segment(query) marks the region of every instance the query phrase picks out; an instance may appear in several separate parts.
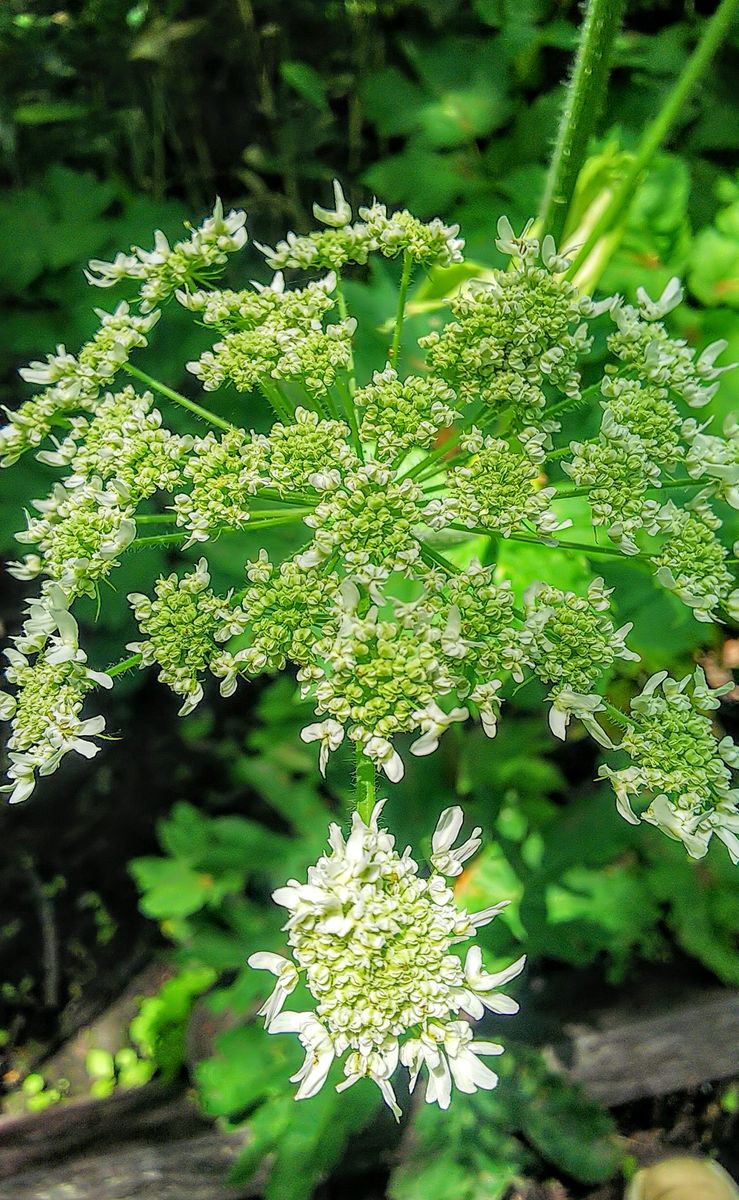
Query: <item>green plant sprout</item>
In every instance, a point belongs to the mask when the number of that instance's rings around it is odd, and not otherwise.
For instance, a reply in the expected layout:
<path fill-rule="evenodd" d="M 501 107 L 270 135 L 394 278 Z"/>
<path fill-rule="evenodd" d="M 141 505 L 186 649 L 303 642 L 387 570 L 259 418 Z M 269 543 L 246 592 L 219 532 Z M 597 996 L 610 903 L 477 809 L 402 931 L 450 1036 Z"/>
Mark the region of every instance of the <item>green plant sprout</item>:
<path fill-rule="evenodd" d="M 411 347 L 406 317 L 414 274 L 464 262 L 459 228 L 373 202 L 354 213 L 336 181 L 332 207 L 313 206 L 320 228 L 259 249 L 275 273 L 271 282 L 236 290 L 217 287 L 217 275 L 247 241 L 246 214 L 221 207 L 173 247 L 157 232 L 154 246 L 88 264 L 89 284 L 133 293 L 111 312 L 100 310 L 100 329 L 76 356 L 63 347 L 20 373 L 42 391 L 11 414 L 0 436 L 4 466 L 31 452 L 62 476 L 17 536 L 30 550 L 9 568 L 18 579 L 42 581 L 10 650 L 0 713 L 12 722 L 8 794 L 19 803 L 72 751 L 93 758 L 106 721 L 86 709 L 95 692 L 128 670 L 153 666 L 188 715 L 201 703 L 208 674 L 229 697 L 243 681 L 292 666 L 316 717 L 300 735 L 318 746 L 319 771 L 347 740 L 355 749 L 357 802 L 349 837 L 331 827 L 329 855 L 274 895 L 286 907 L 293 960 L 257 952 L 250 962 L 278 976 L 263 1012 L 270 1032 L 296 1032 L 306 1050 L 297 1098 L 315 1095 L 335 1058 L 346 1054 L 343 1088 L 369 1076 L 398 1115 L 390 1078 L 400 1060 L 414 1083 L 425 1066 L 428 1100 L 447 1107 L 453 1082 L 462 1092 L 494 1087 L 498 1078 L 477 1057 L 502 1052 L 497 1043 L 477 1042 L 458 1013 L 515 1012 L 515 1002 L 490 992 L 520 972 L 524 960 L 489 974 L 474 946 L 463 962 L 450 950 L 501 909 L 503 900 L 475 915 L 456 908 L 449 883 L 480 844 L 479 830 L 455 850 L 463 813 L 447 808 L 433 837 L 432 874 L 422 879 L 409 847 L 401 856 L 379 821 L 378 772 L 391 784 L 403 778 L 405 737 L 414 756 L 432 755 L 449 726 L 475 719 L 494 738 L 506 698 L 531 680 L 545 688 L 550 731 L 561 740 L 577 720 L 612 758 L 601 767 L 626 821 L 652 823 L 700 859 L 715 834 L 739 862 L 739 811 L 729 769 L 739 761 L 732 740 L 715 736 L 711 715 L 726 687 L 709 688 L 700 667 L 681 680 L 653 673 L 624 713 L 607 696 L 618 662 L 638 663 L 629 623 L 615 627 L 610 589 L 599 575 L 576 592 L 535 576 L 517 591 L 496 558 L 502 545 L 519 543 L 581 559 L 615 559 L 674 593 L 701 623 L 739 618 L 736 554 L 720 537 L 724 506 L 739 508 L 739 424 L 731 417 L 718 432 L 709 411 L 721 381 L 723 340 L 697 350 L 670 334 L 664 320 L 683 298 L 677 278 L 655 300 L 640 287 L 635 305 L 616 295 L 594 299 L 580 289 L 552 236 L 498 220 L 496 245 L 510 264 L 450 296 L 445 316 Z M 147 545 L 200 549 L 229 534 L 287 527 L 302 541 L 297 550 L 272 560 L 264 547 L 244 564 L 244 585 L 223 595 L 213 590 L 207 557 L 152 582 L 141 559 L 141 590 L 128 596 L 139 634 L 107 671 L 90 667 L 72 609 L 81 596 L 97 599 L 124 556 Z M 213 346 L 185 366 L 203 390 L 245 396 L 239 425 L 141 369 L 134 361 L 172 300 L 214 334 Z M 399 261 L 400 283 L 386 352 L 369 378 L 356 374 L 358 325 L 345 296 L 346 272 L 375 258 Z M 597 416 L 598 432 L 576 441 L 563 435 L 562 419 L 582 408 Z M 316 1006 L 308 1012 L 280 1011 L 302 978 Z M 606 351 L 593 382 L 582 386 L 596 336 Z M 167 427 L 171 405 L 197 420 L 188 434 Z M 579 505 L 588 508 L 587 532 L 568 535 Z M 248 414 L 260 404 L 272 414 L 267 433 Z M 287 286 L 284 271 L 309 273 L 300 286 Z"/>

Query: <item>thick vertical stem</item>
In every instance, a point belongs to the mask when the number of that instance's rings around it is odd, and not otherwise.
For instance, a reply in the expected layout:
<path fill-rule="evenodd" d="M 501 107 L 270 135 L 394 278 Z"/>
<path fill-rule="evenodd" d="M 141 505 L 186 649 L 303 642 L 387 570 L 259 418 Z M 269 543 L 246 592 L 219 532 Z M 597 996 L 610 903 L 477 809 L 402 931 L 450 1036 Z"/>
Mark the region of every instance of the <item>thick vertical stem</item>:
<path fill-rule="evenodd" d="M 648 127 L 625 174 L 615 189 L 610 200 L 575 257 L 566 275 L 571 278 L 585 262 L 601 238 L 607 234 L 629 207 L 641 178 L 657 151 L 668 136 L 680 111 L 727 35 L 739 9 L 739 0 L 722 0 L 706 26 L 703 35 L 655 119 Z"/>
<path fill-rule="evenodd" d="M 587 154 L 588 144 L 602 107 L 607 85 L 613 45 L 621 24 L 625 0 L 588 0 L 587 8 L 571 78 L 568 84 L 564 107 L 539 213 L 542 235 L 550 233 L 558 243 L 563 233 L 568 210 L 578 175 Z"/>
<path fill-rule="evenodd" d="M 375 803 L 375 766 L 371 759 L 364 754 L 361 743 L 356 743 L 356 809 L 365 824 L 369 822 Z"/>

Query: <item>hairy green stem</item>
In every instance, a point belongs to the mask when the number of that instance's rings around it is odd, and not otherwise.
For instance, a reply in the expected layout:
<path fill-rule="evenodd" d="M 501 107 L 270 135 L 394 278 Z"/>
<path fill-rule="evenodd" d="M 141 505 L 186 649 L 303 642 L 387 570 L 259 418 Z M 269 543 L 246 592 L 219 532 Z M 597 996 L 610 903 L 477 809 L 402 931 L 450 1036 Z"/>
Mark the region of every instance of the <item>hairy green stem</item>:
<path fill-rule="evenodd" d="M 413 262 L 411 253 L 405 249 L 403 256 L 403 264 L 393 338 L 389 354 L 389 359 L 392 366 L 396 368 L 402 333 L 408 291 L 411 277 Z"/>
<path fill-rule="evenodd" d="M 311 507 L 286 513 L 280 510 L 273 513 L 268 511 L 258 514 L 251 520 L 238 527 L 226 527 L 212 531 L 213 538 L 228 534 L 249 532 L 253 529 L 262 529 L 297 522 L 314 510 Z M 137 549 L 159 545 L 175 544 L 190 537 L 190 531 L 185 528 L 174 533 L 148 536 L 135 538 L 130 544 L 130 549 Z"/>
<path fill-rule="evenodd" d="M 142 524 L 163 523 L 173 523 L 176 519 L 176 513 L 156 513 L 154 514 L 138 514 L 135 519 L 137 526 Z"/>
<path fill-rule="evenodd" d="M 364 752 L 361 743 L 356 743 L 355 755 L 356 773 L 356 808 L 363 821 L 368 824 L 374 807 L 376 794 L 375 781 L 376 772 L 374 763 Z"/>
<path fill-rule="evenodd" d="M 457 568 L 442 555 L 424 543 L 420 548 L 421 556 L 428 565 L 439 567 L 448 574 L 453 575 L 458 573 Z"/>
<path fill-rule="evenodd" d="M 231 431 L 235 427 L 228 422 L 151 376 L 128 363 L 124 363 L 123 368 L 126 372 L 155 391 L 176 403 L 212 425 L 225 431 Z"/>
<path fill-rule="evenodd" d="M 578 398 L 567 396 L 552 406 L 547 406 L 544 410 L 543 415 L 548 418 L 558 415 L 559 413 L 578 406 L 601 390 L 601 386 L 602 380 L 584 389 Z"/>
<path fill-rule="evenodd" d="M 436 474 L 439 465 L 439 460 L 443 460 L 446 455 L 452 455 L 455 459 L 457 456 L 453 452 L 459 448 L 459 439 L 462 431 L 454 435 L 405 472 L 401 478 L 416 479 L 420 480 L 429 475 Z"/>
<path fill-rule="evenodd" d="M 603 105 L 608 79 L 613 46 L 621 24 L 625 0 L 588 0 L 585 18 L 582 25 L 576 58 L 567 90 L 564 106 L 539 212 L 542 236 L 550 233 L 558 244 L 563 232 L 569 207 L 579 173 L 587 154 L 588 144 Z"/>
<path fill-rule="evenodd" d="M 356 407 L 354 401 L 353 395 L 348 387 L 343 384 L 339 379 L 336 384 L 351 432 L 355 449 L 361 461 L 364 462 L 364 452 L 359 431 L 359 427 Z"/>
<path fill-rule="evenodd" d="M 664 480 L 659 483 L 651 484 L 647 490 L 655 490 L 659 491 L 695 487 L 704 487 L 707 481 L 704 477 L 696 480 L 688 476 L 673 480 Z M 554 499 L 563 500 L 571 498 L 586 496 L 592 491 L 592 485 L 584 485 L 565 490 L 558 490 Z"/>
<path fill-rule="evenodd" d="M 340 276 L 337 272 L 336 297 L 341 321 L 347 321 L 349 314 Z M 352 399 L 356 390 L 356 384 L 355 365 L 353 353 L 353 344 L 350 337 L 349 342 L 348 383 L 349 394 Z"/>
<path fill-rule="evenodd" d="M 107 669 L 105 673 L 110 677 L 114 677 L 127 671 L 133 668 L 139 664 L 142 658 L 141 653 L 135 653 Z"/>
<path fill-rule="evenodd" d="M 727 35 L 739 9 L 739 0 L 722 0 L 708 23 L 698 44 L 657 115 L 645 131 L 638 148 L 622 179 L 616 187 L 611 198 L 590 233 L 574 258 L 566 274 L 566 278 L 572 278 L 584 263 L 602 237 L 609 233 L 618 220 L 629 208 L 641 178 L 657 151 L 668 136 L 680 111 Z"/>
<path fill-rule="evenodd" d="M 607 712 L 615 722 L 623 727 L 637 727 L 637 722 L 631 716 L 612 704 L 603 697 L 603 704 Z"/>
<path fill-rule="evenodd" d="M 276 489 L 264 488 L 258 488 L 254 495 L 254 499 L 262 499 L 275 501 L 291 505 L 307 506 L 313 508 L 318 504 L 319 498 L 295 492 L 286 493 Z"/>
<path fill-rule="evenodd" d="M 612 556 L 622 559 L 626 557 L 634 559 L 645 556 L 641 555 L 626 556 L 616 547 L 603 547 L 593 544 L 571 542 L 551 539 L 544 539 L 533 534 L 515 533 L 509 533 L 508 538 L 513 541 L 520 541 L 546 548 L 571 550 L 598 555 Z M 451 524 L 447 528 L 467 533 L 471 535 L 481 535 L 491 537 L 497 537 L 496 532 L 480 527 L 469 528 L 463 525 Z"/>
<path fill-rule="evenodd" d="M 291 411 L 285 397 L 277 388 L 269 384 L 266 380 L 262 379 L 259 384 L 259 388 L 270 406 L 279 420 L 286 424 L 292 424 L 294 415 Z"/>

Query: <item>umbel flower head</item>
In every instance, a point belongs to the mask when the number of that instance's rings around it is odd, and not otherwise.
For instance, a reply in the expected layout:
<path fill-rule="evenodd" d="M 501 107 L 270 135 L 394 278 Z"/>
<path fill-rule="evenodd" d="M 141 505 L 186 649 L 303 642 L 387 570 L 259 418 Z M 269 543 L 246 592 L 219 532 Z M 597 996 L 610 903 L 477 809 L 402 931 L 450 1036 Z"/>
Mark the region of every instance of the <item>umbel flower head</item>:
<path fill-rule="evenodd" d="M 496 990 L 523 971 L 525 956 L 495 974 L 485 971 L 479 946 L 470 947 L 463 962 L 454 947 L 472 938 L 506 906 L 507 900 L 473 914 L 457 907 L 447 878 L 457 876 L 480 845 L 479 827 L 460 845 L 455 845 L 464 817 L 458 805 L 443 811 L 433 836 L 429 875 L 422 878 L 409 846 L 399 855 L 392 835 L 378 823 L 385 801 L 378 802 L 366 822 L 356 811 L 346 840 L 337 825 L 330 826 L 330 851 L 309 869 L 306 884 L 293 879 L 273 894 L 273 899 L 288 910 L 287 930 L 292 959 L 264 951 L 250 955 L 249 966 L 270 971 L 278 981 L 260 1012 L 270 1033 L 296 1033 L 305 1051 L 305 1061 L 292 1080 L 299 1084 L 296 1099 L 310 1098 L 323 1087 L 335 1058 L 343 1060 L 344 1079 L 336 1086 L 340 1092 L 366 1077 L 375 1082 L 398 1120 L 401 1115 L 391 1080 L 399 1064 L 408 1069 L 411 1092 L 423 1071 L 427 1102 L 448 1108 L 453 1086 L 465 1093 L 494 1088 L 499 1080 L 482 1058 L 503 1053 L 501 1044 L 475 1039 L 468 1018 L 479 1019 L 486 1013 L 511 1014 L 519 1010 L 516 1001 Z M 316 1007 L 295 1013 L 282 1008 L 302 978 Z"/>
<path fill-rule="evenodd" d="M 709 409 L 723 373 L 721 340 L 698 351 L 672 336 L 664 321 L 683 295 L 676 279 L 654 301 L 639 287 L 632 304 L 615 295 L 596 300 L 580 291 L 550 237 L 540 240 L 500 218 L 496 246 L 510 263 L 462 286 L 440 304 L 414 346 L 405 322 L 417 274 L 463 261 L 458 227 L 372 203 L 354 210 L 336 183 L 332 205 L 313 208 L 321 228 L 261 249 L 276 272 L 270 281 L 220 289 L 214 277 L 247 240 L 245 213 L 215 210 L 181 242 L 155 235 L 154 246 L 90 265 L 89 282 L 106 290 L 121 283 L 130 297 L 100 316 L 100 330 L 74 355 L 63 347 L 20 373 L 41 389 L 0 428 L 0 462 L 8 466 L 29 449 L 60 474 L 47 496 L 32 500 L 17 539 L 24 549 L 9 571 L 41 587 L 7 656 L 11 693 L 0 712 L 12 721 L 10 795 L 23 800 L 69 750 L 89 755 L 103 718 L 87 711 L 90 692 L 127 669 L 154 667 L 188 713 L 201 702 L 209 675 L 226 697 L 263 672 L 293 669 L 316 717 L 301 731 L 325 773 L 330 755 L 353 747 L 394 783 L 404 775 L 405 754 L 430 755 L 449 728 L 474 719 L 493 738 L 511 693 L 531 680 L 544 687 L 551 732 L 562 739 L 581 726 L 609 753 L 624 725 L 623 751 L 634 753 L 642 773 L 649 757 L 630 736 L 644 723 L 638 712 L 614 712 L 606 690 L 623 663 L 638 663 L 624 609 L 640 623 L 628 596 L 630 566 L 679 599 L 698 622 L 718 622 L 739 615 L 735 563 L 722 527 L 727 507 L 739 505 L 738 424 L 731 416 L 715 429 Z M 146 555 L 129 598 L 136 629 L 121 639 L 121 660 L 103 673 L 92 671 L 79 644 L 69 662 L 56 658 L 54 614 L 86 597 L 102 601 L 125 557 L 147 543 L 183 553 L 160 579 L 150 577 Z M 163 317 L 155 305 L 179 305 L 212 334 L 212 345 L 180 371 L 188 395 L 141 370 L 134 360 Z M 360 328 L 346 301 L 345 276 L 363 272 L 374 257 L 401 285 L 387 344 L 367 362 L 382 333 Z M 713 832 L 733 851 L 737 819 L 736 792 L 727 784 L 700 789 L 700 835 L 681 838 L 691 856 L 703 852 Z M 250 558 L 233 564 L 244 576 L 220 595 L 211 584 L 210 547 L 216 539 L 250 532 Z M 700 747 L 707 778 L 722 781 L 733 759 L 710 725 Z M 578 555 L 577 589 L 561 591 L 549 570 L 549 550 Z M 598 432 L 571 442 L 562 432 L 567 414 L 592 403 L 582 429 Z M 666 724 L 660 762 L 681 760 L 680 721 Z M 592 527 L 585 540 L 569 541 L 573 497 Z M 675 824 L 657 795 L 643 815 L 669 834 Z M 620 560 L 615 591 L 599 575 L 602 558 Z M 189 430 L 169 427 L 172 404 L 195 415 Z M 266 545 L 258 532 L 276 527 L 290 536 Z M 624 815 L 621 772 L 608 765 Z M 288 283 L 282 269 L 311 273 Z M 588 354 L 596 334 L 606 356 Z M 217 409 L 226 390 L 231 420 Z"/>

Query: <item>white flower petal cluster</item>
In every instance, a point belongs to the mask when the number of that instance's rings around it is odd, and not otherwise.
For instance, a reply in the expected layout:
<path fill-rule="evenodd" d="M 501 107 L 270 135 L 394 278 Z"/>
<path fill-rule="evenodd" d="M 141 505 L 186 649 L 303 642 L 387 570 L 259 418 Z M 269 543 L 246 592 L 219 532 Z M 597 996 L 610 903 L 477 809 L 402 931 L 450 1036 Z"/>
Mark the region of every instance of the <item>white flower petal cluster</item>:
<path fill-rule="evenodd" d="M 715 367 L 715 361 L 727 347 L 727 342 L 722 339 L 711 344 L 698 355 L 684 340 L 672 338 L 657 315 L 664 306 L 655 307 L 645 296 L 638 306 L 629 305 L 619 300 L 609 311 L 618 331 L 608 337 L 608 347 L 627 367 L 642 379 L 667 388 L 692 408 L 703 407 L 709 403 L 718 390 L 720 376 L 737 364 Z M 670 304 L 678 302 L 673 295 Z"/>
<path fill-rule="evenodd" d="M 422 376 L 411 376 L 401 379 L 391 365 L 387 364 L 383 370 L 375 372 L 371 383 L 356 393 L 355 400 L 362 412 L 361 436 L 364 442 L 376 442 L 377 458 L 394 461 L 403 451 L 432 445 L 441 429 L 452 426 L 457 414 L 454 391 L 440 380 Z"/>
<path fill-rule="evenodd" d="M 121 302 L 112 314 L 95 309 L 101 323 L 94 337 L 84 345 L 77 356 L 68 353 L 64 346 L 58 346 L 55 355 L 48 355 L 46 362 L 36 361 L 19 371 L 24 381 L 44 387 L 40 394 L 22 404 L 18 410 L 7 412 L 8 424 L 0 428 L 0 465 L 9 466 L 27 451 L 41 445 L 58 419 L 79 410 L 95 411 L 99 395 L 129 359 L 132 350 L 147 346 L 147 335 L 160 318 L 157 310 L 144 315 L 132 314 L 127 302 Z"/>
<path fill-rule="evenodd" d="M 69 419 L 70 430 L 61 441 L 51 437 L 55 450 L 42 450 L 36 456 L 39 462 L 71 471 L 64 481 L 66 487 L 77 488 L 96 476 L 107 482 L 117 480 L 125 486 L 130 497 L 137 502 L 159 491 L 170 491 L 176 486 L 193 446 L 192 436 L 175 434 L 164 426 L 161 412 L 154 406 L 151 392 L 137 393 L 129 386 L 114 394 L 107 394 L 97 406 L 93 417 L 74 416 Z"/>
<path fill-rule="evenodd" d="M 693 436 L 685 461 L 689 475 L 708 484 L 706 491 L 719 497 L 735 509 L 739 509 L 739 424 L 735 414 L 730 414 L 723 424 L 723 437 L 707 434 L 700 430 Z"/>
<path fill-rule="evenodd" d="M 33 792 L 37 775 L 45 776 L 55 771 L 66 754 L 73 751 L 88 759 L 97 754 L 101 747 L 89 739 L 103 732 L 106 723 L 102 716 L 84 717 L 82 712 L 88 692 L 98 687 L 111 688 L 113 681 L 106 674 L 89 669 L 84 651 L 79 646 L 77 625 L 69 610 L 70 598 L 58 584 L 47 584 L 41 597 L 30 603 L 21 634 L 5 653 L 8 663 L 5 673 L 7 682 L 13 686 L 15 693 L 0 692 L 0 719 L 13 721 L 8 744 L 10 764 L 8 771 L 9 783 L 0 789 L 9 795 L 10 803 L 22 802 Z"/>
<path fill-rule="evenodd" d="M 556 737 L 564 739 L 571 716 L 577 717 L 601 745 L 612 749 L 612 743 L 595 718 L 596 713 L 604 710 L 603 699 L 592 690 L 604 672 L 618 659 L 639 662 L 639 656 L 628 648 L 625 640 L 632 628 L 632 622 L 615 629 L 609 614 L 611 589 L 605 588 L 603 578 L 597 578 L 589 585 L 586 598 L 545 585 L 533 586 L 526 595 L 527 631 L 531 639 L 529 651 L 535 672 L 540 680 L 551 687 L 549 725 Z"/>
<path fill-rule="evenodd" d="M 266 466 L 269 442 L 266 437 L 234 428 L 218 437 L 211 432 L 193 442 L 191 452 L 183 466 L 182 481 L 190 490 L 176 494 L 173 507 L 177 524 L 189 530 L 189 538 L 182 546 L 207 541 L 214 531 L 239 528 L 250 520 L 250 504 L 260 485 L 268 481 Z"/>
<path fill-rule="evenodd" d="M 710 507 L 704 494 L 700 493 L 680 508 L 669 500 L 660 511 L 659 518 L 665 537 L 662 548 L 650 559 L 656 568 L 656 577 L 663 586 L 676 593 L 683 603 L 691 608 L 696 619 L 702 622 L 710 622 L 716 619 L 717 610 L 730 607 L 737 580 L 727 564 L 728 550 L 716 535 L 721 522 Z"/>
<path fill-rule="evenodd" d="M 551 534 L 569 526 L 570 521 L 561 522 L 549 507 L 556 493 L 555 487 L 542 487 L 539 482 L 541 469 L 537 457 L 528 452 L 530 442 L 521 450 L 514 449 L 504 439 L 488 437 L 481 448 L 466 465 L 450 470 L 449 483 L 451 496 L 450 515 L 470 528 L 480 527 L 508 538 L 515 531 L 532 527 L 545 534 Z"/>
<path fill-rule="evenodd" d="M 337 271 L 348 263 L 365 264 L 371 253 L 378 252 L 389 259 L 406 253 L 416 264 L 446 266 L 463 261 L 464 240 L 459 238 L 459 225 L 446 226 L 438 217 L 424 224 L 405 209 L 388 214 L 387 207 L 375 201 L 371 206 L 358 208 L 359 221 L 352 224 L 352 210 L 345 198 L 340 183 L 334 180 L 334 210 L 328 210 L 316 204 L 313 209 L 315 217 L 329 228 L 301 236 L 291 232 L 274 248 L 255 243 L 273 269 L 278 271 L 288 267 L 306 269 L 318 267 Z"/>
<path fill-rule="evenodd" d="M 48 499 L 32 501 L 39 515 L 27 515 L 27 528 L 15 535 L 19 543 L 36 545 L 37 551 L 9 565 L 8 570 L 18 579 L 32 579 L 39 575 L 46 575 L 60 583 L 70 595 L 95 595 L 99 584 L 119 562 L 119 558 L 136 536 L 135 502 L 127 485 L 117 478 L 106 483 L 98 477 L 93 476 L 72 486 L 56 483 Z"/>
<path fill-rule="evenodd" d="M 600 774 L 612 781 L 620 814 L 632 824 L 642 820 L 657 826 L 672 838 L 682 841 L 691 857 L 703 858 L 714 834 L 726 845 L 733 862 L 739 862 L 739 790 L 731 787 L 730 768 L 739 765 L 737 750 L 729 737 L 716 741 L 710 715 L 718 706 L 718 698 L 734 685 L 730 683 L 714 690 L 708 687 L 702 670 L 697 667 L 694 673 L 678 681 L 669 677 L 666 671 L 655 673 L 630 704 L 634 719 L 625 732 L 621 748 L 629 754 L 632 764 L 617 770 L 603 764 Z M 642 795 L 650 797 L 650 804 L 638 817 L 633 811 L 633 800 Z"/>
<path fill-rule="evenodd" d="M 556 257 L 542 260 L 538 241 L 525 236 L 515 240 L 506 221 L 508 236 L 497 242 L 500 249 L 514 256 L 515 269 L 495 272 L 484 284 L 471 284 L 450 299 L 451 319 L 441 331 L 434 331 L 421 339 L 431 370 L 453 388 L 462 401 L 484 400 L 488 416 L 511 412 L 514 428 L 543 424 L 549 432 L 546 410 L 548 396 L 566 397 L 576 401 L 581 392 L 577 359 L 588 350 L 591 343 L 586 317 L 594 316 L 592 302 L 561 276 L 562 265 Z"/>
<path fill-rule="evenodd" d="M 180 579 L 175 573 L 157 580 L 154 599 L 140 593 L 131 593 L 128 598 L 141 631 L 147 635 L 145 640 L 128 644 L 127 649 L 141 655 L 141 666 L 158 665 L 159 678 L 184 700 L 179 715 L 187 715 L 199 704 L 203 696 L 201 677 L 216 655 L 216 634 L 219 628 L 223 601 L 211 591 L 207 560 L 201 557 L 192 572 L 187 573 Z"/>
<path fill-rule="evenodd" d="M 201 381 L 204 391 L 214 391 L 229 383 L 241 392 L 247 392 L 258 386 L 264 389 L 275 382 L 303 381 L 314 395 L 323 395 L 331 387 L 340 372 L 348 367 L 351 355 L 351 339 L 356 329 L 356 322 L 352 318 L 333 324 L 307 328 L 280 326 L 272 322 L 248 330 L 229 333 L 198 359 L 187 364 L 187 369 Z"/>
<path fill-rule="evenodd" d="M 88 265 L 86 276 L 90 284 L 104 288 L 112 287 L 128 279 L 138 281 L 142 312 L 148 312 L 171 297 L 177 289 L 190 288 L 193 284 L 203 282 L 225 265 L 228 255 L 242 248 L 247 240 L 246 213 L 238 210 L 225 214 L 219 198 L 210 216 L 198 227 L 192 230 L 189 238 L 178 242 L 172 248 L 162 231 L 156 231 L 154 248 L 149 251 L 133 246 L 129 254 L 119 253 L 112 262 L 92 260 Z"/>
<path fill-rule="evenodd" d="M 739 589 L 715 501 L 738 502 L 737 423 L 730 417 L 719 434 L 689 411 L 709 401 L 719 383 L 722 341 L 698 353 L 670 335 L 662 321 L 681 296 L 676 280 L 654 301 L 640 289 L 634 306 L 612 296 L 595 302 L 566 278 L 567 264 L 548 236 L 540 241 L 501 218 L 496 244 L 511 262 L 454 294 L 415 349 L 401 315 L 372 373 L 358 349 L 376 345 L 384 327 L 359 345 L 339 271 L 370 256 L 401 258 L 404 283 L 419 269 L 459 261 L 461 244 L 456 227 L 368 204 L 355 218 L 338 183 L 330 206 L 315 208 L 322 230 L 289 238 L 268 256 L 278 270 L 271 282 L 235 289 L 214 287 L 214 275 L 246 239 L 243 215 L 221 209 L 172 248 L 159 234 L 152 251 L 136 250 L 93 272 L 104 287 L 127 278 L 140 285 L 138 305 L 100 314 L 101 329 L 76 356 L 63 348 L 23 372 L 42 391 L 13 414 L 0 436 L 0 455 L 7 465 L 29 448 L 60 476 L 47 497 L 35 501 L 19 539 L 28 552 L 9 568 L 19 579 L 40 579 L 43 597 L 56 584 L 67 598 L 97 597 L 123 554 L 145 543 L 186 550 L 236 532 L 249 542 L 244 585 L 236 594 L 215 595 L 206 562 L 156 581 L 146 578 L 149 556 L 141 556 L 142 583 L 131 599 L 142 632 L 131 646 L 140 666 L 154 665 L 188 712 L 200 701 L 208 674 L 229 697 L 243 679 L 293 666 L 316 715 L 301 733 L 326 771 L 330 754 L 352 745 L 392 781 L 402 778 L 404 754 L 432 755 L 447 732 L 471 718 L 495 737 L 506 697 L 532 677 L 546 687 L 551 732 L 563 739 L 575 719 L 606 749 L 613 750 L 604 689 L 620 661 L 635 662 L 600 579 L 569 593 L 553 586 L 545 564 L 581 550 L 639 559 L 703 621 L 739 618 Z M 232 395 L 228 421 L 127 361 L 146 342 L 159 314 L 150 305 L 172 296 L 214 335 L 214 346 L 188 367 L 208 391 L 229 384 L 241 393 L 258 390 L 253 419 L 246 399 Z M 562 445 L 560 416 L 591 401 L 601 424 L 595 436 Z M 610 333 L 601 379 L 582 390 L 580 373 L 600 318 Z M 49 617 L 29 615 L 13 651 L 24 657 L 42 653 Z M 212 424 L 181 432 L 168 428 L 171 403 Z M 519 604 L 505 575 L 520 541 L 524 600 Z M 271 561 L 257 531 L 284 526 L 284 551 Z M 596 530 L 582 543 L 559 535 L 587 512 Z M 287 286 L 282 267 L 308 267 L 318 278 Z M 109 390 L 119 370 L 146 384 Z M 43 687 L 67 686 L 55 666 Z M 495 567 L 496 541 L 508 542 Z M 613 544 L 598 544 L 601 525 Z"/>
<path fill-rule="evenodd" d="M 459 847 L 454 846 L 464 817 L 459 806 L 443 812 L 433 837 L 432 873 L 423 879 L 409 846 L 399 855 L 392 834 L 378 824 L 384 801 L 380 801 L 366 821 L 356 812 L 347 839 L 336 824 L 330 827 L 330 851 L 309 869 L 306 884 L 293 879 L 273 894 L 273 899 L 288 910 L 287 930 L 292 959 L 261 951 L 250 956 L 249 965 L 275 974 L 277 985 L 261 1010 L 269 1033 L 296 1033 L 305 1051 L 305 1062 L 291 1080 L 299 1084 L 295 1099 L 308 1099 L 324 1086 L 335 1059 L 343 1059 L 344 1078 L 336 1087 L 340 1092 L 363 1078 L 372 1079 L 398 1120 L 401 1115 L 391 1080 L 399 1063 L 408 1068 L 411 1091 L 425 1068 L 427 1102 L 448 1108 L 453 1086 L 463 1092 L 494 1088 L 499 1080 L 480 1058 L 504 1052 L 500 1044 L 476 1040 L 463 1014 L 478 1020 L 486 1010 L 498 1014 L 516 1013 L 518 1004 L 496 990 L 522 973 L 525 956 L 498 973 L 485 971 L 479 946 L 470 947 L 463 964 L 453 948 L 472 937 L 505 907 L 505 901 L 473 914 L 457 907 L 445 877 L 459 875 L 463 863 L 480 847 L 479 828 Z M 300 1012 L 283 1011 L 283 1005 L 302 979 L 316 1008 Z"/>

